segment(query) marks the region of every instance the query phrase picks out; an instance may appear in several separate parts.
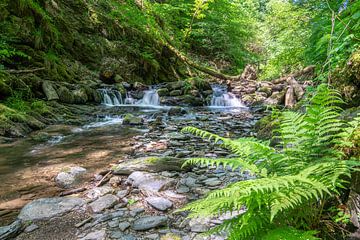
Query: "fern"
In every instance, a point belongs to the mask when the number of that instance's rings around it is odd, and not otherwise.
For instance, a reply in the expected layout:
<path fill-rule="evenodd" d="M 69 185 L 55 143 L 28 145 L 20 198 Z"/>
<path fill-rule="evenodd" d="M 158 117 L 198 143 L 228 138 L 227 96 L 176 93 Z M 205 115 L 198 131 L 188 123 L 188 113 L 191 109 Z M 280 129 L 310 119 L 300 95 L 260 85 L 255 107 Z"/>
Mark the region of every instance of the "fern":
<path fill-rule="evenodd" d="M 338 93 L 325 85 L 320 85 L 314 95 L 308 102 L 305 113 L 285 112 L 281 114 L 281 123 L 278 131 L 281 139 L 280 145 L 271 148 L 267 142 L 262 142 L 252 138 L 244 138 L 233 140 L 205 131 L 192 127 L 186 127 L 181 132 L 190 133 L 213 142 L 233 152 L 237 156 L 233 158 L 200 158 L 188 159 L 184 164 L 205 164 L 230 166 L 234 169 L 240 168 L 242 172 L 248 170 L 258 178 L 237 182 L 230 185 L 225 188 L 211 192 L 203 199 L 196 201 L 185 206 L 183 210 L 190 210 L 190 217 L 217 216 L 229 212 L 236 213 L 232 219 L 226 221 L 211 231 L 227 231 L 230 239 L 250 239 L 261 236 L 262 239 L 275 239 L 274 236 L 280 236 L 276 239 L 296 239 L 283 237 L 292 233 L 300 239 L 315 239 L 310 227 L 319 225 L 325 202 L 339 194 L 339 190 L 346 187 L 354 169 L 360 165 L 358 161 L 345 161 L 342 148 L 354 146 L 350 138 L 360 127 L 360 116 L 348 124 L 339 119 L 339 105 L 342 101 Z M 303 210 L 304 205 L 311 209 L 320 209 L 317 211 L 309 211 Z M 288 226 L 299 227 L 302 229 L 297 230 Z M 240 214 L 245 207 L 246 211 Z"/>

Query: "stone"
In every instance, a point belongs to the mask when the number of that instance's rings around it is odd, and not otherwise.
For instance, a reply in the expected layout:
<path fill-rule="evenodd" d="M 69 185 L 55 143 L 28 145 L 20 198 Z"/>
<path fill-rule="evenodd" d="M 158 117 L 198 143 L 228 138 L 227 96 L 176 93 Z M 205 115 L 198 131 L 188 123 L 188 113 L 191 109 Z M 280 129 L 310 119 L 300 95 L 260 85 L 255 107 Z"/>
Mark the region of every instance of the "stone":
<path fill-rule="evenodd" d="M 134 188 L 135 187 L 141 189 L 141 190 L 158 192 L 167 189 L 173 185 L 174 185 L 174 180 L 172 179 L 166 178 L 162 176 L 159 176 L 147 173 L 136 171 L 138 172 L 133 172 L 128 178 L 128 182 L 130 182 Z"/>
<path fill-rule="evenodd" d="M 204 181 L 205 185 L 210 186 L 217 186 L 221 184 L 222 182 L 217 178 L 210 178 Z"/>
<path fill-rule="evenodd" d="M 105 240 L 106 238 L 106 234 L 105 230 L 99 230 L 97 231 L 91 232 L 84 237 L 79 239 L 80 240 Z"/>
<path fill-rule="evenodd" d="M 178 81 L 174 82 L 171 82 L 166 85 L 166 88 L 170 90 L 174 90 L 181 89 L 185 86 L 185 82 L 183 81 Z"/>
<path fill-rule="evenodd" d="M 80 88 L 80 89 L 73 91 L 74 101 L 74 103 L 81 104 L 86 104 L 84 103 L 88 102 L 88 97 L 85 89 L 84 88 Z"/>
<path fill-rule="evenodd" d="M 11 224 L 7 226 L 0 227 L 0 238 L 1 240 L 12 239 L 21 231 L 22 225 L 21 221 L 19 220 L 17 220 Z"/>
<path fill-rule="evenodd" d="M 18 219 L 25 221 L 46 220 L 56 216 L 60 216 L 66 213 L 75 209 L 79 209 L 81 207 L 85 205 L 85 201 L 83 199 L 75 197 L 56 197 L 54 198 L 43 198 L 35 200 L 27 204 L 21 211 L 18 217 Z"/>
<path fill-rule="evenodd" d="M 32 232 L 37 229 L 39 228 L 39 226 L 35 224 L 30 224 L 32 225 L 27 226 L 24 231 L 25 232 L 27 233 Z"/>
<path fill-rule="evenodd" d="M 135 171 L 160 172 L 165 171 L 184 171 L 188 170 L 191 166 L 182 168 L 183 162 L 184 164 L 185 159 L 170 157 L 141 157 L 143 158 L 130 159 L 124 162 L 117 165 L 114 170 L 114 174 L 123 175 L 128 175 Z"/>
<path fill-rule="evenodd" d="M 196 185 L 196 181 L 197 181 L 196 179 L 191 177 L 187 177 L 185 180 L 185 185 L 189 187 L 195 187 Z"/>
<path fill-rule="evenodd" d="M 180 194 L 183 193 L 187 193 L 191 190 L 187 187 L 182 185 L 178 187 L 176 191 L 176 192 Z"/>
<path fill-rule="evenodd" d="M 122 233 L 124 232 L 117 231 L 116 232 L 112 232 L 111 234 L 111 238 L 113 239 L 126 240 L 136 240 L 139 239 L 135 237 L 135 236 L 127 234 Z"/>
<path fill-rule="evenodd" d="M 127 113 L 123 119 L 123 123 L 121 124 L 126 125 L 139 125 L 143 124 L 143 118 L 135 116 L 129 113 L 128 114 Z"/>
<path fill-rule="evenodd" d="M 147 216 L 145 217 L 140 218 L 136 220 L 135 220 L 132 226 L 132 229 L 138 231 L 143 231 L 158 227 L 166 226 L 167 225 L 168 217 L 166 216 Z"/>
<path fill-rule="evenodd" d="M 58 100 L 59 98 L 59 97 L 53 86 L 51 82 L 47 81 L 44 81 L 42 85 L 42 89 L 47 98 L 48 101 L 54 100 Z"/>
<path fill-rule="evenodd" d="M 71 167 L 71 168 L 63 172 L 60 172 L 55 178 L 56 185 L 62 188 L 69 188 L 73 187 L 76 182 L 79 178 L 79 177 L 85 173 L 86 173 L 86 169 L 85 169 L 81 167 Z"/>
<path fill-rule="evenodd" d="M 157 92 L 160 97 L 164 96 L 168 96 L 169 94 L 169 90 L 166 88 L 161 88 L 157 90 Z"/>
<path fill-rule="evenodd" d="M 108 222 L 108 226 L 111 228 L 115 228 L 118 227 L 119 222 L 120 221 L 116 219 Z"/>
<path fill-rule="evenodd" d="M 155 233 L 154 234 L 150 234 L 145 236 L 145 239 L 150 240 L 158 240 L 159 239 L 159 235 Z"/>
<path fill-rule="evenodd" d="M 130 227 L 132 225 L 128 222 L 127 221 L 119 223 L 118 228 L 122 231 L 124 231 Z"/>
<path fill-rule="evenodd" d="M 107 194 L 107 195 L 101 197 L 90 204 L 89 205 L 89 209 L 94 213 L 99 213 L 106 209 L 110 208 L 114 206 L 115 206 L 118 201 L 118 198 L 115 196 L 111 194 Z"/>
<path fill-rule="evenodd" d="M 173 206 L 173 203 L 169 200 L 165 198 L 159 197 L 147 197 L 145 200 L 146 202 L 154 208 L 161 211 L 165 211 Z"/>
<path fill-rule="evenodd" d="M 171 107 L 168 111 L 168 115 L 171 116 L 186 114 L 187 112 L 184 108 L 180 107 Z"/>
<path fill-rule="evenodd" d="M 72 92 L 67 88 L 63 86 L 61 86 L 58 90 L 57 88 L 57 93 L 61 102 L 66 103 L 70 103 L 68 104 L 74 103 L 74 96 Z"/>
<path fill-rule="evenodd" d="M 170 92 L 170 96 L 178 96 L 182 95 L 182 91 L 180 90 L 174 90 Z"/>
<path fill-rule="evenodd" d="M 119 199 L 121 199 L 125 197 L 128 193 L 128 190 L 121 190 L 117 192 L 116 195 Z"/>
<path fill-rule="evenodd" d="M 56 176 L 55 181 L 58 187 L 65 188 L 70 188 L 74 185 L 75 181 L 76 181 L 74 176 L 68 173 L 64 172 L 61 172 Z"/>
<path fill-rule="evenodd" d="M 99 187 L 96 187 L 89 190 L 85 195 L 86 197 L 91 199 L 95 199 L 97 198 L 113 192 L 115 190 L 111 187 L 107 186 L 103 186 Z"/>

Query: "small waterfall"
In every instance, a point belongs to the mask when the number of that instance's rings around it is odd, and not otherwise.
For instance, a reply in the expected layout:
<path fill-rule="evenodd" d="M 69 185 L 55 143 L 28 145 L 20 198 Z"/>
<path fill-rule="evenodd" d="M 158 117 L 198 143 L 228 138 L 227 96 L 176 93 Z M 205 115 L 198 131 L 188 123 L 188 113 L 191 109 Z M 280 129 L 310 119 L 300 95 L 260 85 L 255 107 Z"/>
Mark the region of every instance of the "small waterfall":
<path fill-rule="evenodd" d="M 98 90 L 101 96 L 102 100 L 102 104 L 110 106 L 119 106 L 123 104 L 123 102 L 121 94 L 119 91 L 111 89 L 100 89 Z"/>
<path fill-rule="evenodd" d="M 210 107 L 226 107 L 241 108 L 245 108 L 246 106 L 242 103 L 240 99 L 239 99 L 232 93 L 227 91 L 226 87 L 224 87 L 217 85 L 213 85 L 212 87 L 213 91 L 213 95 L 211 100 L 211 104 Z"/>
<path fill-rule="evenodd" d="M 158 94 L 156 90 L 151 89 L 146 91 L 145 90 L 143 98 L 137 102 L 136 103 L 140 105 L 155 106 L 159 106 L 160 104 L 160 99 Z"/>

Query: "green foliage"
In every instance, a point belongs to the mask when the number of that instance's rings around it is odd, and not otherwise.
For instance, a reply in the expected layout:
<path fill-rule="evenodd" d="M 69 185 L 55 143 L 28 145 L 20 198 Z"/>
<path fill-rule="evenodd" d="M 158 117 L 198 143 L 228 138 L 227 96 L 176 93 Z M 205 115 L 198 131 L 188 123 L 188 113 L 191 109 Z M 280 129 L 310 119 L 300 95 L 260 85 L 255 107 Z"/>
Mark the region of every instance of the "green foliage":
<path fill-rule="evenodd" d="M 233 218 L 226 221 L 214 231 L 229 231 L 229 239 L 249 239 L 253 237 L 258 238 L 262 233 L 267 234 L 265 239 L 294 239 L 285 237 L 298 234 L 306 239 L 317 239 L 309 237 L 315 233 L 307 231 L 320 226 L 322 214 L 329 210 L 324 207 L 328 201 L 339 194 L 339 190 L 345 187 L 355 167 L 360 165 L 358 162 L 345 160 L 341 147 L 353 145 L 349 138 L 354 131 L 359 128 L 360 116 L 349 123 L 339 120 L 339 111 L 342 110 L 338 106 L 342 101 L 337 92 L 324 85 L 320 85 L 316 93 L 307 104 L 305 113 L 287 111 L 282 113 L 280 126 L 278 130 L 281 140 L 276 148 L 270 147 L 267 142 L 262 142 L 252 138 L 244 138 L 232 140 L 192 127 L 185 127 L 182 132 L 188 132 L 212 141 L 233 152 L 237 157 L 233 158 L 211 159 L 204 158 L 190 159 L 184 164 L 210 164 L 230 166 L 234 169 L 239 168 L 243 171 L 249 171 L 257 178 L 234 183 L 223 189 L 211 192 L 205 198 L 189 204 L 183 209 L 191 211 L 190 217 L 216 216 L 229 212 L 235 213 Z M 241 211 L 246 205 L 246 212 Z M 293 230 L 290 226 L 299 230 Z"/>

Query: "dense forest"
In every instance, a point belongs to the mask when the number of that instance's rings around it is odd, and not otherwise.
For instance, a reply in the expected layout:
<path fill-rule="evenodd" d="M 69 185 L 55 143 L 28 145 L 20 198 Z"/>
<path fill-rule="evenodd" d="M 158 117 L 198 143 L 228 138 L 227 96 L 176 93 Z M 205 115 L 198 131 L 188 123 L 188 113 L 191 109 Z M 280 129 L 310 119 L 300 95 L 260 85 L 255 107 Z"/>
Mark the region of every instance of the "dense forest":
<path fill-rule="evenodd" d="M 0 239 L 175 239 L 260 239 L 265 240 L 360 239 L 360 83 L 360 1 L 351 0 L 0 0 L 0 164 L 0 226 Z"/>

